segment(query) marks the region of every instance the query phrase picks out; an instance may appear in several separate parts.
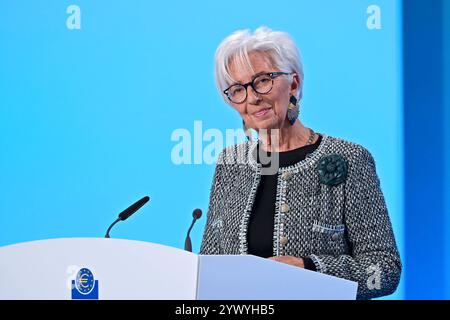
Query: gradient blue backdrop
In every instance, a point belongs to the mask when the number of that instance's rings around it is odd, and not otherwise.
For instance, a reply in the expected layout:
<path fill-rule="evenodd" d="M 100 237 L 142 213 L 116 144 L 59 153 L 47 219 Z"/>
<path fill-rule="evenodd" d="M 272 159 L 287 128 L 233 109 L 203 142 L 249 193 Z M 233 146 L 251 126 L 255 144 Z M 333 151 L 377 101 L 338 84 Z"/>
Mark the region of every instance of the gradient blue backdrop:
<path fill-rule="evenodd" d="M 7 1 L 0 3 L 0 245 L 33 240 L 62 237 L 101 237 L 120 211 L 144 195 L 151 196 L 151 202 L 125 223 L 117 225 L 111 234 L 116 237 L 149 241 L 182 248 L 186 230 L 190 223 L 192 210 L 197 207 L 206 211 L 214 166 L 206 164 L 174 165 L 170 153 L 177 142 L 170 140 L 175 129 L 184 128 L 190 131 L 194 142 L 194 121 L 202 121 L 203 132 L 210 128 L 240 128 L 240 117 L 222 101 L 215 87 L 213 76 L 214 52 L 221 40 L 235 30 L 264 25 L 291 33 L 299 47 L 304 61 L 305 78 L 301 120 L 315 130 L 363 144 L 374 156 L 402 257 L 405 262 L 404 157 L 404 136 L 402 2 L 398 0 L 297 1 L 229 1 L 225 2 L 171 1 L 166 4 L 146 1 Z M 81 8 L 81 30 L 68 30 L 66 8 L 73 3 Z M 369 30 L 366 25 L 368 6 L 373 4 L 381 8 L 381 30 Z M 205 221 L 204 217 L 193 231 L 194 251 L 198 251 Z M 392 298 L 408 297 L 404 290 L 407 265 L 400 286 Z"/>

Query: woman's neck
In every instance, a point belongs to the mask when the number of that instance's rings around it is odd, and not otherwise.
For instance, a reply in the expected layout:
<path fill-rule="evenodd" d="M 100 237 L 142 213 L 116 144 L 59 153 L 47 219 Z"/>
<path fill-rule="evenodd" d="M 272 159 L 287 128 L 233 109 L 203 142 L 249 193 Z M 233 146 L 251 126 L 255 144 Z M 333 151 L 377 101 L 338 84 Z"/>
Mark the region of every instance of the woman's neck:
<path fill-rule="evenodd" d="M 291 150 L 299 148 L 306 145 L 308 143 L 311 134 L 310 129 L 306 128 L 299 120 L 295 120 L 297 121 L 292 125 L 288 124 L 279 129 L 265 130 L 260 130 L 259 137 L 263 145 L 263 149 L 266 151 L 277 152 L 282 152 Z M 314 142 L 316 137 L 314 136 Z"/>

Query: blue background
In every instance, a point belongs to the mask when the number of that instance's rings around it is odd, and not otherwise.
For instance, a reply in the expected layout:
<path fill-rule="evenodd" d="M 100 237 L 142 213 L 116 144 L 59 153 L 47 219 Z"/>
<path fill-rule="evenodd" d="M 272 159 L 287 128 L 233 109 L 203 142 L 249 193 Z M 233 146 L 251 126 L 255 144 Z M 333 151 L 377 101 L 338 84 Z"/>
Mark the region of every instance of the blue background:
<path fill-rule="evenodd" d="M 192 149 L 198 141 L 205 147 L 210 143 L 194 135 L 194 121 L 202 121 L 203 134 L 207 129 L 238 129 L 241 123 L 239 116 L 225 103 L 216 90 L 213 77 L 214 53 L 222 39 L 237 29 L 265 26 L 290 33 L 301 51 L 305 71 L 304 94 L 300 119 L 314 130 L 360 143 L 370 150 L 374 156 L 404 264 L 401 285 L 392 298 L 449 298 L 450 280 L 449 184 L 450 174 L 445 165 L 449 158 L 450 122 L 449 67 L 444 58 L 450 54 L 447 40 L 450 5 L 438 0 L 423 24 L 423 1 L 376 0 L 316 1 L 241 1 L 213 2 L 176 0 L 165 4 L 146 1 L 6 1 L 0 3 L 0 245 L 46 238 L 103 236 L 108 226 L 123 209 L 144 195 L 150 195 L 151 201 L 130 219 L 116 226 L 111 234 L 115 237 L 148 241 L 182 248 L 193 209 L 199 207 L 206 213 L 214 166 L 207 164 L 175 165 L 170 156 L 177 142 L 170 139 L 175 129 L 184 128 L 191 133 Z M 81 10 L 81 30 L 69 30 L 66 25 L 68 5 L 77 4 Z M 381 30 L 369 30 L 366 25 L 368 5 L 381 7 Z M 192 232 L 194 251 L 198 252 L 205 221 L 204 216 Z M 425 84 L 440 100 L 420 102 Z M 428 41 L 427 51 L 420 55 L 421 42 L 412 36 L 419 31 L 421 41 Z M 427 70 L 428 81 L 411 81 L 416 77 L 423 80 L 421 69 Z M 423 169 L 424 160 L 432 164 L 429 172 Z M 430 282 L 425 272 L 433 273 Z M 434 59 L 426 55 L 436 51 Z M 427 209 L 428 201 L 436 204 Z"/>

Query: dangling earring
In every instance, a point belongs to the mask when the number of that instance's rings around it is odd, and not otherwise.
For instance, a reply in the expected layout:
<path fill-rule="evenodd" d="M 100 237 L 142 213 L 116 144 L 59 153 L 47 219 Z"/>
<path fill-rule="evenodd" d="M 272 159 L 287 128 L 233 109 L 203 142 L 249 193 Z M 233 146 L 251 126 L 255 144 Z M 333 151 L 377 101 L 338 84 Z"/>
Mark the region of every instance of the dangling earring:
<path fill-rule="evenodd" d="M 290 124 L 293 125 L 298 117 L 299 115 L 299 110 L 298 101 L 293 94 L 290 98 L 290 101 L 287 112 L 287 118 Z"/>
<path fill-rule="evenodd" d="M 242 120 L 242 124 L 244 132 L 248 141 L 250 141 L 252 137 L 250 129 L 247 127 L 244 120 Z"/>

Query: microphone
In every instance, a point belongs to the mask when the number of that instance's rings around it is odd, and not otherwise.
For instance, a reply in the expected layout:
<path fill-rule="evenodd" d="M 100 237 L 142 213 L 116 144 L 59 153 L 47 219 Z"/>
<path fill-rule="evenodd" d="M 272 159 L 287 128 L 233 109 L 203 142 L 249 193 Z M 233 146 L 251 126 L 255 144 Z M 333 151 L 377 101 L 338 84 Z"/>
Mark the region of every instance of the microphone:
<path fill-rule="evenodd" d="M 138 210 L 146 203 L 151 199 L 147 196 L 146 196 L 136 202 L 126 209 L 119 214 L 117 219 L 111 224 L 106 233 L 105 238 L 110 238 L 110 237 L 109 233 L 113 226 L 120 221 L 124 221 L 127 219 Z"/>
<path fill-rule="evenodd" d="M 184 249 L 187 251 L 192 252 L 192 245 L 190 237 L 190 233 L 196 221 L 202 216 L 202 211 L 198 208 L 193 211 L 193 219 L 189 229 L 188 230 L 187 235 L 185 241 L 185 245 Z"/>

